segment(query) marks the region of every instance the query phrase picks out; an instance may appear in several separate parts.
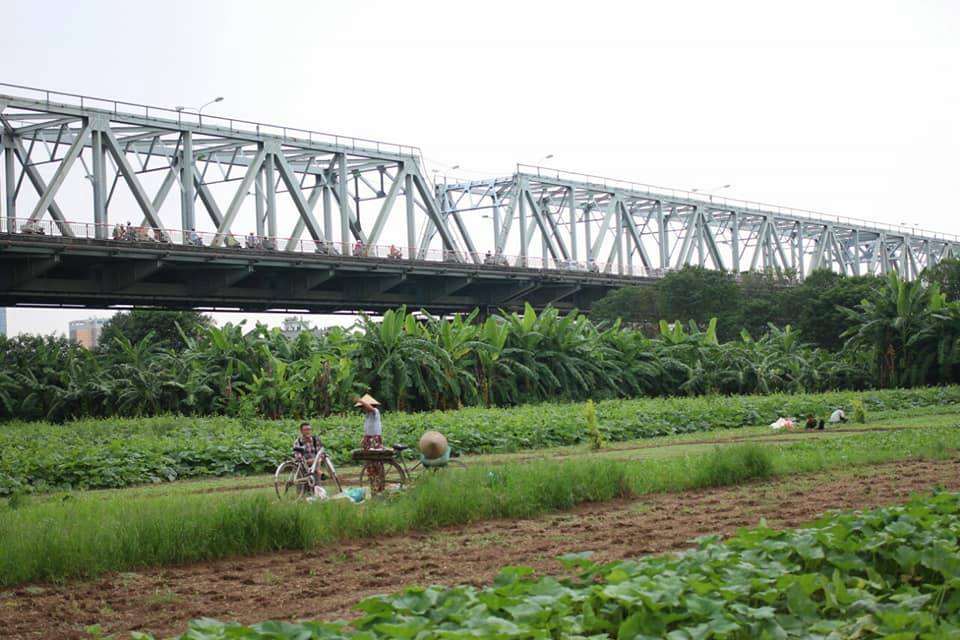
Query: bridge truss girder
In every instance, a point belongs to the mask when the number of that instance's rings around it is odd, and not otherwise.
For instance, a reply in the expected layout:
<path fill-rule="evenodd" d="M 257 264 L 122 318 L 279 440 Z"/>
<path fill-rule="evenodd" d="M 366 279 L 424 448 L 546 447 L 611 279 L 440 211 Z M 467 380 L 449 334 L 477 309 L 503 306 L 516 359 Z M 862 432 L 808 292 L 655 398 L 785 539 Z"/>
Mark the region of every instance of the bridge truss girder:
<path fill-rule="evenodd" d="M 53 220 L 49 230 L 59 235 L 109 239 L 113 225 L 129 222 L 177 241 L 187 240 L 180 235 L 193 229 L 205 232 L 206 245 L 221 246 L 232 236 L 241 238 L 251 231 L 280 250 L 297 251 L 312 250 L 350 256 L 356 244 L 394 243 L 409 260 L 440 250 L 447 260 L 464 261 L 463 247 L 471 242 L 462 229 L 448 227 L 436 204 L 433 185 L 426 177 L 417 149 L 372 143 L 367 147 L 356 140 L 306 132 L 267 132 L 250 122 L 251 130 L 235 126 L 235 122 L 148 107 L 141 114 L 0 94 L 0 146 L 3 150 L 1 186 L 3 228 L 8 232 L 20 231 L 23 225 Z"/>
<path fill-rule="evenodd" d="M 5 239 L 0 258 L 10 263 L 3 294 L 7 303 L 144 303 L 152 296 L 181 305 L 206 298 L 248 309 L 292 300 L 310 309 L 348 309 L 352 300 L 388 304 L 404 300 L 446 309 L 482 305 L 558 304 L 587 306 L 607 289 L 690 264 L 737 272 L 772 270 L 804 276 L 821 267 L 851 275 L 880 274 L 893 270 L 911 278 L 943 259 L 960 255 L 958 237 L 721 199 L 521 165 L 513 176 L 442 185 L 428 180 L 419 151 L 414 148 L 74 96 L 57 95 L 0 84 L 0 233 L 17 234 L 41 223 L 54 253 L 43 253 L 38 238 Z M 113 226 L 129 221 L 176 245 L 187 245 L 191 228 L 203 233 L 206 249 L 179 246 L 206 267 L 171 267 L 166 244 L 151 246 L 141 258 L 122 258 L 110 238 Z M 256 265 L 232 265 L 219 253 L 248 232 L 271 242 L 255 247 Z M 403 264 L 377 249 L 388 243 L 402 250 Z M 77 257 L 95 249 L 102 261 L 92 264 Z M 283 262 L 282 270 L 260 253 L 261 248 Z M 420 271 L 430 262 L 447 262 L 428 273 Z"/>
<path fill-rule="evenodd" d="M 437 185 L 443 216 L 465 221 L 480 214 L 492 220 L 492 260 L 508 259 L 511 264 L 552 268 L 585 263 L 592 270 L 623 275 L 650 276 L 691 265 L 740 273 L 746 271 L 772 271 L 795 274 L 801 279 L 816 269 L 829 269 L 848 275 L 882 274 L 894 270 L 912 279 L 944 258 L 960 256 L 960 239 L 852 221 L 739 205 L 725 200 L 716 202 L 687 193 L 670 193 L 644 189 L 639 185 L 615 186 L 574 179 L 567 174 L 534 168 L 503 178 Z"/>

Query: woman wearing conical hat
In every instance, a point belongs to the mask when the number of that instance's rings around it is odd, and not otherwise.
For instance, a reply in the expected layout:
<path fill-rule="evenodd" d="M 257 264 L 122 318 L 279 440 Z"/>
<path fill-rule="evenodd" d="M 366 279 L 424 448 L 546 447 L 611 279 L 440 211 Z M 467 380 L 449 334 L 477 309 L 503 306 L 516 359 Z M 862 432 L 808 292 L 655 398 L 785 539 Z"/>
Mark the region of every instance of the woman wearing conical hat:
<path fill-rule="evenodd" d="M 365 395 L 357 399 L 354 406 L 361 409 L 365 412 L 364 427 L 364 433 L 361 445 L 362 450 L 383 449 L 381 419 L 379 408 L 380 404 L 376 399 L 369 394 Z M 366 467 L 368 476 L 371 483 L 371 487 L 374 492 L 379 492 L 384 489 L 385 477 L 383 462 L 367 462 Z"/>

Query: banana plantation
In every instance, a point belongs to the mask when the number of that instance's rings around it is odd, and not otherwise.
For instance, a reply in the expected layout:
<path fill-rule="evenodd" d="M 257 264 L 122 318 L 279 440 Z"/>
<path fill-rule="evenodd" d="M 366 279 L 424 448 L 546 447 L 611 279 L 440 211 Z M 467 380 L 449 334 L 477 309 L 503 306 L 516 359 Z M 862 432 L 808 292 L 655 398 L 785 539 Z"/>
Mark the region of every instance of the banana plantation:
<path fill-rule="evenodd" d="M 0 342 L 0 417 L 7 419 L 63 421 L 81 417 L 130 416 L 165 414 L 261 416 L 274 419 L 325 416 L 347 410 L 356 394 L 371 391 L 392 410 L 458 409 L 463 406 L 503 406 L 550 400 L 623 397 L 798 392 L 957 383 L 960 366 L 960 302 L 948 301 L 936 284 L 903 281 L 892 275 L 879 281 L 871 296 L 846 313 L 845 347 L 837 353 L 810 346 L 795 329 L 770 325 L 762 336 L 742 332 L 737 340 L 718 341 L 716 319 L 704 324 L 660 321 L 659 335 L 651 337 L 617 322 L 596 324 L 578 313 L 562 315 L 555 310 L 494 315 L 479 322 L 477 313 L 443 319 L 400 307 L 377 319 L 364 316 L 351 328 L 332 328 L 317 336 L 307 331 L 292 339 L 262 325 L 228 324 L 222 327 L 205 325 L 172 349 L 151 333 L 136 341 L 115 335 L 109 349 L 88 350 L 53 337 L 25 336 Z"/>

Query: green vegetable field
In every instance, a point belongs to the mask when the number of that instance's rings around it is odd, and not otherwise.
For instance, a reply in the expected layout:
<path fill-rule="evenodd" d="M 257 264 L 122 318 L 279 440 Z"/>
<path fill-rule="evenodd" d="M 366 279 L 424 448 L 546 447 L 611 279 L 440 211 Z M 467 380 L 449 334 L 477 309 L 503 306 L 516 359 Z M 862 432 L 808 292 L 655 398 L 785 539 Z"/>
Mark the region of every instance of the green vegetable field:
<path fill-rule="evenodd" d="M 595 565 L 586 555 L 570 555 L 563 560 L 576 577 L 568 579 L 532 578 L 530 569 L 508 566 L 489 587 L 411 588 L 397 594 L 370 598 L 358 605 L 364 615 L 350 628 L 342 624 L 269 622 L 250 626 L 222 623 L 208 619 L 193 622 L 181 639 L 372 640 L 380 638 L 462 638 L 673 639 L 830 638 L 946 639 L 960 636 L 960 494 L 943 492 L 916 498 L 904 506 L 825 516 L 810 526 L 781 532 L 762 527 L 744 531 L 724 543 L 710 536 L 686 553 Z"/>
<path fill-rule="evenodd" d="M 85 420 L 65 424 L 19 423 L 0 425 L 0 495 L 61 489 L 114 488 L 194 477 L 238 475 L 272 471 L 289 453 L 298 422 L 171 416 L 157 418 Z M 853 400 L 862 399 L 868 412 L 930 408 L 960 404 L 960 386 L 862 392 L 623 400 L 600 401 L 596 404 L 600 429 L 605 440 L 618 441 L 766 424 L 783 415 L 802 416 L 812 412 L 823 417 L 839 406 L 851 412 Z M 384 413 L 385 441 L 413 444 L 424 431 L 432 429 L 445 433 L 457 449 L 467 454 L 505 452 L 577 444 L 588 440 L 583 403 L 547 403 L 500 409 L 468 408 L 454 412 Z M 314 427 L 338 463 L 346 462 L 359 441 L 360 417 L 354 414 L 313 421 Z"/>

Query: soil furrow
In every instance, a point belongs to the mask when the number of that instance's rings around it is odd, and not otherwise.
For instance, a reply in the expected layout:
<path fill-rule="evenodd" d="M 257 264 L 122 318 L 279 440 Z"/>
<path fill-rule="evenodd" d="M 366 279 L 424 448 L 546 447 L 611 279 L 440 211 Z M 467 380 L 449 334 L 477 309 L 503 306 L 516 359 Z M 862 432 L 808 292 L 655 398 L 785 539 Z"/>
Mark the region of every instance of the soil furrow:
<path fill-rule="evenodd" d="M 503 565 L 520 564 L 534 567 L 539 573 L 558 573 L 562 570 L 555 558 L 563 553 L 591 550 L 599 560 L 621 559 L 688 548 L 695 537 L 713 533 L 728 535 L 742 527 L 755 526 L 762 517 L 772 526 L 792 528 L 829 510 L 862 508 L 901 502 L 914 492 L 927 491 L 937 485 L 954 490 L 960 489 L 960 459 L 937 461 L 900 462 L 833 473 L 800 476 L 737 487 L 644 496 L 636 499 L 589 505 L 535 519 L 515 521 L 491 521 L 437 531 L 373 540 L 356 540 L 303 552 L 280 552 L 266 555 L 115 574 L 91 581 L 23 586 L 0 594 L 0 635 L 11 638 L 85 638 L 84 626 L 101 622 L 105 631 L 122 636 L 135 629 L 165 636 L 184 631 L 188 619 L 208 617 L 252 623 L 268 619 L 331 619 L 352 617 L 352 606 L 365 596 L 394 591 L 412 584 L 487 584 Z"/>

